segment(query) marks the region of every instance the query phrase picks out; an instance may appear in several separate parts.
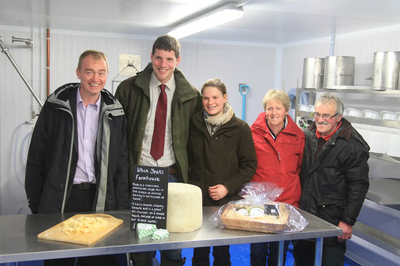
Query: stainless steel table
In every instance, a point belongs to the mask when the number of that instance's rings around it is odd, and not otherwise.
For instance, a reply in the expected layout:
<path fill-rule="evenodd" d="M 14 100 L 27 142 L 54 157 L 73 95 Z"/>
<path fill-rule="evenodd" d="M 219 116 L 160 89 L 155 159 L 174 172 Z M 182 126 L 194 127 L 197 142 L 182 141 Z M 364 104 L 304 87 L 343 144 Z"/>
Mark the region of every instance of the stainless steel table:
<path fill-rule="evenodd" d="M 366 197 L 372 201 L 380 205 L 385 205 L 395 209 L 400 210 L 400 197 L 399 193 L 400 183 L 400 179 L 394 178 L 379 178 L 375 179 L 369 178 L 370 186 Z"/>
<path fill-rule="evenodd" d="M 199 230 L 189 233 L 171 233 L 167 239 L 154 241 L 148 238 L 142 239 L 137 239 L 135 231 L 130 230 L 130 211 L 114 211 L 106 213 L 123 220 L 123 225 L 94 245 L 88 246 L 36 239 L 38 234 L 74 215 L 74 213 L 56 214 L 18 215 L 6 215 L 0 216 L 0 263 L 40 260 L 59 258 L 89 256 L 173 249 L 251 243 L 280 241 L 283 247 L 283 240 L 291 240 L 313 238 L 317 238 L 316 247 L 316 265 L 320 265 L 320 259 L 322 252 L 322 238 L 342 235 L 341 229 L 301 210 L 300 212 L 310 224 L 301 232 L 274 234 L 269 234 L 217 228 L 207 219 L 219 208 L 215 207 L 204 207 L 203 212 L 203 225 Z"/>

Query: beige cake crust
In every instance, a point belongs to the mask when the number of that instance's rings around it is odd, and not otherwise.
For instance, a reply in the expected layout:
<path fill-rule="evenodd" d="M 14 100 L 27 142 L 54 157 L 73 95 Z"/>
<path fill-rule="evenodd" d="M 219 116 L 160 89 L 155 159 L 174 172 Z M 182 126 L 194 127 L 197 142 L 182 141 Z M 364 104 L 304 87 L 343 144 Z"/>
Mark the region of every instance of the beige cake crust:
<path fill-rule="evenodd" d="M 282 231 L 285 227 L 289 216 L 289 211 L 285 203 L 274 203 L 272 204 L 278 206 L 279 210 L 279 215 L 269 215 L 265 214 L 261 216 L 256 217 L 252 217 L 238 213 L 237 209 L 244 209 L 248 212 L 253 208 L 260 208 L 253 206 L 245 205 L 229 204 L 221 215 L 221 219 L 226 228 L 231 229 L 236 229 L 241 230 L 261 232 L 270 233 L 274 233 Z"/>

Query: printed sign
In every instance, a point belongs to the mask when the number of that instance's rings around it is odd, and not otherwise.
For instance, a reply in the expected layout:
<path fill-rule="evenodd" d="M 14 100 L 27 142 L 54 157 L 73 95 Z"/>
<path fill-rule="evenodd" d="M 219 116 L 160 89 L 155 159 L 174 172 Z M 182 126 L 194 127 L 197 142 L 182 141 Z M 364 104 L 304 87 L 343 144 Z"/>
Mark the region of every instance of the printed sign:
<path fill-rule="evenodd" d="M 168 194 L 168 185 L 169 167 L 164 167 L 136 166 L 133 171 L 131 213 L 131 229 L 136 229 L 136 224 L 139 223 L 156 224 L 157 228 L 166 229 L 167 202 Z"/>

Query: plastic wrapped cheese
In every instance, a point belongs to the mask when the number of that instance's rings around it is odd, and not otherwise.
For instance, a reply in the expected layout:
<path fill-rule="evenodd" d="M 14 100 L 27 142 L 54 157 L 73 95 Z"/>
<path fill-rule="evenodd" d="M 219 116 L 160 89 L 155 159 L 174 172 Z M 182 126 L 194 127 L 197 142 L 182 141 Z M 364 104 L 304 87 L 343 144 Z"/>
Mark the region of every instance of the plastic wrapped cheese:
<path fill-rule="evenodd" d="M 202 224 L 203 215 L 202 214 L 202 196 L 201 189 L 198 187 L 193 185 L 181 183 L 169 183 L 168 186 L 167 226 L 167 230 L 172 233 L 179 232 L 191 232 L 196 230 L 200 228 Z"/>

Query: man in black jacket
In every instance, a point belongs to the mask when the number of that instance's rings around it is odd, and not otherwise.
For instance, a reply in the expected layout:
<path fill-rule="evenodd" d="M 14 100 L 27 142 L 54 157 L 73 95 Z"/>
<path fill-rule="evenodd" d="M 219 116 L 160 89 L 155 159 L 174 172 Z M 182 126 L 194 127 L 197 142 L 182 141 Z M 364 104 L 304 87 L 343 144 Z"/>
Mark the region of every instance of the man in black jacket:
<path fill-rule="evenodd" d="M 344 255 L 346 251 L 346 241 L 352 237 L 352 227 L 355 223 L 369 188 L 369 167 L 367 163 L 369 156 L 369 147 L 360 134 L 352 127 L 350 122 L 342 117 L 344 105 L 340 98 L 326 92 L 315 102 L 315 122 L 304 131 L 306 138 L 306 143 L 300 177 L 302 189 L 302 195 L 300 203 L 300 208 L 314 215 L 339 227 L 343 230 L 343 235 L 336 237 L 324 238 L 322 266 L 344 265 Z M 315 242 L 308 240 L 302 240 L 294 242 L 294 256 L 297 266 L 314 265 L 314 258 Z"/>
<path fill-rule="evenodd" d="M 121 105 L 115 97 L 104 88 L 108 73 L 108 65 L 106 56 L 102 52 L 87 50 L 80 56 L 76 74 L 81 83 L 72 83 L 66 84 L 57 89 L 47 100 L 42 109 L 33 133 L 27 161 L 25 184 L 25 188 L 30 208 L 33 214 L 42 213 L 88 212 L 127 209 L 129 197 L 128 180 L 128 156 L 126 135 L 127 127 L 126 119 Z M 103 256 L 101 257 L 79 258 L 77 265 L 117 265 L 114 256 Z M 74 265 L 75 258 L 45 261 L 45 265 Z"/>

